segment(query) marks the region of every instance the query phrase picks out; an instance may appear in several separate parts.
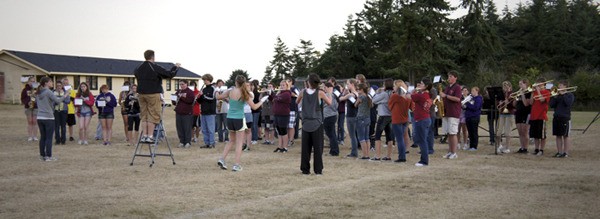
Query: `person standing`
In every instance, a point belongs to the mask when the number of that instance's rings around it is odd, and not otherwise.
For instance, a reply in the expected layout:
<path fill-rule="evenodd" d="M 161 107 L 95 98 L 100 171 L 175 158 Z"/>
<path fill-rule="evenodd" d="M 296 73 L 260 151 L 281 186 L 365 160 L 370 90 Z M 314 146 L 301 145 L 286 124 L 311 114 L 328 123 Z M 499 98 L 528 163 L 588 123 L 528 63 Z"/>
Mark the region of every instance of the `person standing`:
<path fill-rule="evenodd" d="M 176 92 L 177 97 L 177 101 L 172 101 L 172 104 L 176 105 L 175 109 L 176 115 L 176 127 L 179 140 L 179 143 L 178 147 L 182 147 L 189 148 L 191 144 L 192 133 L 193 111 L 193 105 L 195 97 L 193 92 L 188 86 L 188 82 L 185 80 L 180 80 L 179 83 L 180 90 Z"/>
<path fill-rule="evenodd" d="M 27 119 L 28 141 L 38 141 L 37 134 L 38 127 L 37 126 L 37 116 L 38 108 L 36 102 L 36 98 L 38 86 L 38 82 L 35 82 L 35 76 L 30 76 L 21 93 L 21 102 L 24 106 L 24 110 Z"/>
<path fill-rule="evenodd" d="M 408 114 L 412 101 L 407 93 L 407 88 L 405 83 L 401 80 L 396 80 L 394 83 L 394 87 L 395 93 L 390 96 L 390 100 L 388 102 L 388 107 L 391 113 L 391 122 L 394 135 L 396 139 L 398 151 L 398 159 L 393 162 L 400 163 L 406 162 L 406 141 L 404 138 L 408 121 Z"/>
<path fill-rule="evenodd" d="M 254 110 L 251 111 L 253 120 L 252 129 L 251 143 L 254 145 L 258 143 L 259 137 L 260 119 L 260 113 L 261 115 L 262 108 L 259 107 L 258 109 Z M 258 80 L 253 80 L 251 83 L 251 92 L 252 92 L 254 96 L 253 100 L 255 104 L 259 102 L 260 101 L 259 82 Z"/>
<path fill-rule="evenodd" d="M 356 129 L 357 129 L 357 118 L 358 108 L 354 104 L 358 98 L 358 95 L 356 91 L 356 85 L 359 83 L 354 79 L 348 79 L 346 83 L 347 88 L 344 93 L 344 97 L 343 95 L 339 100 L 346 101 L 346 122 L 347 128 L 351 142 L 351 152 L 345 157 L 352 158 L 358 158 L 358 141 Z"/>
<path fill-rule="evenodd" d="M 514 120 L 514 106 L 512 101 L 515 101 L 511 98 L 512 90 L 512 85 L 509 81 L 505 81 L 502 83 L 503 91 L 503 100 L 499 101 L 498 106 L 505 106 L 499 108 L 498 132 L 497 133 L 498 135 L 496 141 L 501 143 L 502 134 L 505 138 L 504 144 L 500 144 L 497 150 L 497 153 L 510 153 L 510 144 L 512 127 L 512 123 Z"/>
<path fill-rule="evenodd" d="M 70 98 L 64 98 L 64 100 L 55 104 L 54 108 L 55 128 L 55 145 L 63 144 L 64 145 L 66 141 L 66 125 L 68 109 L 68 105 L 70 101 Z M 61 81 L 57 81 L 55 84 L 54 95 L 59 98 L 66 96 L 70 95 L 65 91 Z"/>
<path fill-rule="evenodd" d="M 140 112 L 140 108 L 138 98 L 137 89 L 137 85 L 134 84 L 130 86 L 130 90 L 126 98 L 124 103 L 126 108 L 126 112 L 128 113 L 127 138 L 130 139 L 128 145 L 135 145 L 138 140 L 138 135 L 140 123 L 140 118 L 139 116 Z M 132 132 L 135 130 L 135 133 Z"/>
<path fill-rule="evenodd" d="M 121 107 L 120 108 L 120 112 L 122 116 L 123 122 L 124 131 L 126 138 L 126 142 L 130 142 L 130 141 L 128 133 L 128 114 L 126 110 L 125 101 L 129 93 L 130 88 L 130 84 L 131 85 L 129 81 L 125 81 L 123 84 L 123 88 L 127 88 L 128 89 L 124 89 L 119 93 L 118 102 Z"/>
<path fill-rule="evenodd" d="M 301 92 L 296 102 L 302 105 L 302 136 L 301 162 L 300 169 L 304 175 L 310 174 L 310 159 L 311 151 L 313 154 L 313 169 L 315 174 L 320 175 L 322 174 L 323 167 L 322 156 L 324 140 L 323 125 L 323 102 L 328 105 L 331 105 L 332 100 L 328 97 L 324 91 L 319 89 L 320 78 L 317 74 L 311 73 L 307 79 L 308 87 Z"/>
<path fill-rule="evenodd" d="M 273 126 L 272 128 L 274 116 L 272 114 L 272 102 L 268 101 L 270 102 L 265 102 L 261 107 L 262 109 L 260 113 L 260 117 L 261 116 L 263 121 L 264 135 L 264 140 L 263 144 L 268 145 L 274 144 Z M 266 96 L 270 99 L 272 99 L 271 95 L 274 95 L 274 89 L 273 85 L 270 81 L 267 86 L 267 88 L 263 88 L 260 93 L 260 99 L 261 99 Z"/>
<path fill-rule="evenodd" d="M 372 107 L 373 103 L 371 99 L 368 95 L 369 87 L 366 83 L 362 83 L 357 86 L 358 93 L 358 97 L 354 105 L 358 109 L 357 116 L 357 122 L 356 127 L 358 139 L 360 143 L 362 151 L 362 160 L 370 160 L 370 156 L 369 154 L 370 150 L 369 143 L 370 143 L 369 132 L 371 113 L 370 111 Z"/>
<path fill-rule="evenodd" d="M 460 144 L 463 143 L 463 150 L 467 150 L 469 149 L 468 142 L 468 132 L 466 122 L 465 111 L 467 111 L 463 108 L 460 115 L 459 122 L 458 139 L 459 139 L 458 143 L 458 147 L 460 147 Z M 467 87 L 466 86 L 462 86 L 461 93 L 462 93 L 461 100 L 461 104 L 463 100 L 469 96 L 469 91 Z M 461 142 L 461 138 L 462 136 L 462 140 Z"/>
<path fill-rule="evenodd" d="M 162 102 L 160 96 L 162 92 L 162 79 L 173 78 L 176 74 L 181 64 L 177 63 L 168 71 L 155 63 L 155 54 L 153 50 L 145 50 L 144 55 L 146 61 L 135 69 L 134 74 L 138 83 L 139 103 L 141 112 L 142 130 L 143 136 L 141 140 L 143 142 L 154 142 L 153 133 L 155 127 L 161 120 Z"/>
<path fill-rule="evenodd" d="M 288 130 L 290 119 L 290 106 L 292 98 L 291 90 L 290 92 L 289 88 L 289 84 L 285 79 L 280 82 L 279 92 L 274 96 L 270 96 L 270 101 L 272 101 L 272 109 L 274 117 L 273 125 L 278 136 L 278 147 L 272 152 L 278 152 L 285 153 L 289 150 L 287 148 L 289 140 L 288 137 Z"/>
<path fill-rule="evenodd" d="M 40 85 L 38 88 L 36 95 L 38 107 L 38 112 L 37 121 L 40 133 L 39 149 L 40 151 L 40 159 L 43 161 L 54 161 L 58 160 L 52 155 L 52 139 L 55 126 L 54 115 L 54 105 L 63 103 L 64 99 L 69 99 L 68 93 L 64 92 L 63 96 L 57 97 L 50 89 L 53 85 L 53 80 L 46 76 L 40 80 Z"/>
<path fill-rule="evenodd" d="M 217 100 L 216 113 L 216 118 L 215 118 L 217 126 L 216 125 L 216 130 L 218 134 L 218 141 L 221 142 L 227 141 L 229 140 L 229 136 L 226 123 L 227 113 L 229 109 L 229 100 L 227 99 L 223 99 L 221 100 Z M 227 88 L 223 88 L 224 84 L 223 80 L 219 79 L 218 81 L 217 79 L 217 95 L 219 95 L 223 93 L 226 89 Z"/>
<path fill-rule="evenodd" d="M 516 153 L 524 154 L 528 154 L 529 134 L 529 127 L 530 129 L 529 121 L 531 110 L 531 92 L 525 92 L 529 86 L 529 82 L 526 78 L 519 81 L 520 93 L 519 97 L 513 102 L 516 108 L 515 113 L 515 124 L 516 124 L 519 136 L 520 148 Z"/>
<path fill-rule="evenodd" d="M 480 119 L 481 111 L 483 100 L 482 96 L 479 95 L 479 88 L 474 86 L 471 90 L 472 101 L 465 103 L 465 116 L 467 128 L 468 130 L 470 151 L 474 151 L 478 149 L 478 143 L 479 139 L 478 130 Z"/>
<path fill-rule="evenodd" d="M 568 81 L 560 81 L 558 84 L 558 95 L 551 98 L 549 103 L 550 107 L 554 109 L 553 122 L 553 134 L 556 138 L 557 152 L 553 157 L 560 158 L 564 158 L 568 157 L 569 150 L 571 146 L 571 142 L 569 136 L 570 129 L 571 125 L 571 108 L 575 100 L 573 93 L 568 93 L 564 90 L 568 87 Z"/>
<path fill-rule="evenodd" d="M 193 111 L 192 132 L 192 142 L 197 142 L 199 137 L 201 124 L 200 117 L 201 113 L 200 105 L 197 99 L 193 104 Z M 190 81 L 188 88 L 192 89 L 195 97 L 199 97 L 201 92 L 198 88 L 197 83 L 194 81 Z"/>
<path fill-rule="evenodd" d="M 389 108 L 389 99 L 393 91 L 393 79 L 384 79 L 384 87 L 378 89 L 376 94 L 373 98 L 373 104 L 377 106 L 377 110 L 378 116 L 375 134 L 375 146 L 376 156 L 371 160 L 377 161 L 381 156 L 381 138 L 384 130 L 386 134 L 387 156 L 380 159 L 385 160 L 383 161 L 391 160 L 391 155 L 393 147 L 394 137 L 391 130 L 391 112 Z"/>
<path fill-rule="evenodd" d="M 325 85 L 325 92 L 328 98 L 332 100 L 330 105 L 324 106 L 323 113 L 324 120 L 323 121 L 325 133 L 326 133 L 329 139 L 330 148 L 329 155 L 334 156 L 339 156 L 339 147 L 338 140 L 335 127 L 337 121 L 338 113 L 338 99 L 333 93 L 334 86 L 328 81 Z"/>
<path fill-rule="evenodd" d="M 295 85 L 295 80 L 296 79 L 292 78 L 287 80 L 289 89 L 291 91 L 291 95 L 290 112 L 290 120 L 288 128 L 288 133 L 289 145 L 287 146 L 293 146 L 294 142 L 294 141 L 298 136 L 298 128 L 299 116 L 301 115 L 298 115 L 299 108 L 296 100 L 300 92 L 296 86 Z"/>
<path fill-rule="evenodd" d="M 262 99 L 258 104 L 254 104 L 249 89 L 246 88 L 246 79 L 243 75 L 238 75 L 235 80 L 235 88 L 228 90 L 216 97 L 220 100 L 228 98 L 230 101 L 230 109 L 227 115 L 227 125 L 229 130 L 230 140 L 225 146 L 222 155 L 218 160 L 217 164 L 221 169 L 226 170 L 227 166 L 225 161 L 233 145 L 235 145 L 235 163 L 232 168 L 233 171 L 242 171 L 241 161 L 242 147 L 243 142 L 245 139 L 245 135 L 244 131 L 247 127 L 244 121 L 244 104 L 248 104 L 251 108 L 255 109 L 261 106 L 263 102 Z"/>
<path fill-rule="evenodd" d="M 330 79 L 329 77 L 329 81 L 334 87 L 334 95 L 337 102 L 338 100 L 338 104 L 337 136 L 338 145 L 344 145 L 345 135 L 345 130 L 344 125 L 345 121 L 346 101 L 342 101 L 341 99 L 342 95 L 345 91 L 344 87 L 342 85 L 338 84 L 335 78 L 331 77 Z"/>
<path fill-rule="evenodd" d="M 459 121 L 461 110 L 461 88 L 457 81 L 458 77 L 458 73 L 455 71 L 451 71 L 447 73 L 448 77 L 448 81 L 449 85 L 445 88 L 444 92 L 440 92 L 440 97 L 443 98 L 444 108 L 445 111 L 443 119 L 442 118 L 443 134 L 448 134 L 449 152 L 442 158 L 450 159 L 454 159 L 458 157 L 456 153 L 458 148 L 458 135 L 457 137 Z"/>
<path fill-rule="evenodd" d="M 414 112 L 413 110 L 414 120 L 413 126 L 414 128 L 413 137 L 415 144 L 419 145 L 420 151 L 420 161 L 415 164 L 415 166 L 429 166 L 429 156 L 428 137 L 429 127 L 431 124 L 429 111 L 433 102 L 430 98 L 429 92 L 432 86 L 431 82 L 429 78 L 424 78 L 419 82 L 417 83 L 416 92 L 411 95 L 411 98 L 414 103 Z"/>
<path fill-rule="evenodd" d="M 216 112 L 216 105 L 215 90 L 212 83 L 213 79 L 213 76 L 209 74 L 206 74 L 201 77 L 205 86 L 202 90 L 199 97 L 197 101 L 201 104 L 201 126 L 205 148 L 215 148 L 215 130 L 216 126 L 215 122 Z"/>
<path fill-rule="evenodd" d="M 95 113 L 92 107 L 94 106 L 95 100 L 93 93 L 89 89 L 87 82 L 83 82 L 79 85 L 75 100 L 76 111 L 80 121 L 79 128 L 79 139 L 78 144 L 83 145 L 88 145 L 88 130 L 91 118 Z"/>
<path fill-rule="evenodd" d="M 546 141 L 546 126 L 548 106 L 548 102 L 550 99 L 550 93 L 545 87 L 544 78 L 539 78 L 537 82 L 533 88 L 534 90 L 530 102 L 532 106 L 530 118 L 530 129 L 529 136 L 534 139 L 535 149 L 534 154 L 538 156 L 542 156 L 543 154 Z"/>
<path fill-rule="evenodd" d="M 99 116 L 99 120 L 102 126 L 103 145 L 111 145 L 112 131 L 112 127 L 114 119 L 114 109 L 117 105 L 117 101 L 115 96 L 109 91 L 107 85 L 103 85 L 99 88 L 101 92 L 96 100 L 96 107 L 98 108 Z"/>
<path fill-rule="evenodd" d="M 73 134 L 73 126 L 76 125 L 75 111 L 74 100 L 76 96 L 77 92 L 76 91 L 69 83 L 69 82 L 68 78 L 63 78 L 62 81 L 63 86 L 68 93 L 69 91 L 70 97 L 70 101 L 68 105 L 68 109 L 67 120 L 66 120 L 68 128 L 69 137 L 69 141 L 74 141 Z"/>

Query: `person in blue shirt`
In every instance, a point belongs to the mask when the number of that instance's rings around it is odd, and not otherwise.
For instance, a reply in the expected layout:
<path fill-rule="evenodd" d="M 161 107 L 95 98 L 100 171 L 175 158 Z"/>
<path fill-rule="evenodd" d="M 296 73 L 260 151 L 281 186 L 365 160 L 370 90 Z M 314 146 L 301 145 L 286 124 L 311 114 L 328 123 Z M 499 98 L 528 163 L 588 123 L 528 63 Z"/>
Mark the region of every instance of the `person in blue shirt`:
<path fill-rule="evenodd" d="M 558 95 L 552 97 L 550 101 L 549 106 L 554 109 L 553 121 L 553 125 L 552 130 L 553 134 L 556 138 L 557 152 L 553 157 L 560 158 L 564 158 L 568 157 L 568 152 L 571 146 L 571 142 L 569 136 L 571 124 L 571 109 L 575 99 L 573 93 L 569 92 L 567 93 L 564 89 L 568 87 L 568 81 L 560 81 L 558 85 Z"/>
<path fill-rule="evenodd" d="M 102 126 L 102 136 L 104 141 L 103 145 L 110 145 L 111 143 L 112 131 L 112 127 L 114 119 L 114 109 L 117 105 L 117 99 L 109 90 L 107 85 L 103 85 L 99 88 L 101 92 L 96 99 L 96 106 L 98 110 L 99 114 L 99 120 Z"/>
<path fill-rule="evenodd" d="M 471 93 L 472 99 L 464 104 L 465 111 L 465 115 L 467 130 L 469 138 L 470 145 L 469 151 L 476 151 L 478 146 L 478 126 L 479 126 L 481 110 L 483 102 L 483 99 L 481 95 L 479 95 L 479 88 L 475 86 L 475 87 L 471 88 Z"/>

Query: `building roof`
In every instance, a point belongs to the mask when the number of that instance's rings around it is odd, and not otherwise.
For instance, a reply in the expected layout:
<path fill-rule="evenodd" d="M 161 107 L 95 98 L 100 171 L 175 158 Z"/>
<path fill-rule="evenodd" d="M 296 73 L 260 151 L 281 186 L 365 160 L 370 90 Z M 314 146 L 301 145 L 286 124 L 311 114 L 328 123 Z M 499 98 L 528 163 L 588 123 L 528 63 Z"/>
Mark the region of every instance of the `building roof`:
<path fill-rule="evenodd" d="M 7 50 L 2 50 L 51 73 L 55 72 L 64 73 L 79 73 L 102 74 L 106 74 L 125 77 L 133 77 L 133 71 L 144 61 L 89 57 L 48 54 Z M 180 68 L 176 77 L 181 78 L 201 78 L 198 74 L 192 72 L 184 68 Z M 171 63 L 161 62 L 155 62 L 166 69 L 170 69 L 175 64 Z"/>

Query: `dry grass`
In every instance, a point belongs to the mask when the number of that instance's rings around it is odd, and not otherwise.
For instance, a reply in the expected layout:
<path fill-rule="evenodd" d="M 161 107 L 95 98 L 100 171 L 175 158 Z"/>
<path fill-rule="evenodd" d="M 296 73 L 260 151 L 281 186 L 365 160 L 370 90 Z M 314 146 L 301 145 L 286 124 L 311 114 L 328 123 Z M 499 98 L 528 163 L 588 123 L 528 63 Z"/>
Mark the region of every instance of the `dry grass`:
<path fill-rule="evenodd" d="M 26 131 L 24 124 L 25 119 L 20 106 L 0 105 L 0 140 L 0 218 L 62 218 L 66 217 L 87 218 L 267 218 L 349 218 L 353 217 L 392 218 L 598 218 L 600 214 L 600 190 L 599 151 L 597 147 L 599 124 L 594 124 L 584 136 L 578 131 L 573 135 L 574 145 L 569 159 L 558 159 L 549 157 L 556 151 L 553 137 L 548 143 L 546 155 L 542 157 L 530 155 L 492 155 L 493 147 L 482 145 L 478 152 L 460 152 L 458 160 L 446 160 L 439 158 L 447 146 L 436 144 L 436 154 L 431 158 L 429 167 L 419 169 L 412 164 L 418 160 L 416 150 L 411 148 L 407 164 L 396 164 L 389 162 L 376 163 L 336 157 L 324 157 L 324 176 L 302 176 L 299 170 L 300 146 L 294 146 L 288 154 L 272 154 L 273 146 L 258 145 L 242 156 L 244 171 L 238 173 L 220 170 L 215 163 L 224 145 L 219 143 L 216 149 L 200 149 L 196 147 L 188 149 L 174 149 L 177 165 L 172 165 L 169 157 L 159 157 L 153 169 L 148 167 L 149 158 L 137 158 L 134 166 L 129 166 L 134 148 L 118 143 L 108 147 L 97 144 L 82 146 L 70 142 L 66 145 L 55 146 L 53 152 L 60 160 L 56 162 L 42 162 L 38 160 L 38 145 L 25 141 Z M 596 113 L 578 112 L 574 114 L 574 128 L 585 128 Z M 168 137 L 176 143 L 173 111 L 167 111 Z M 122 126 L 119 117 L 115 122 L 115 143 L 123 141 Z M 348 142 L 342 149 L 343 156 L 349 152 Z M 488 140 L 481 138 L 482 144 Z"/>

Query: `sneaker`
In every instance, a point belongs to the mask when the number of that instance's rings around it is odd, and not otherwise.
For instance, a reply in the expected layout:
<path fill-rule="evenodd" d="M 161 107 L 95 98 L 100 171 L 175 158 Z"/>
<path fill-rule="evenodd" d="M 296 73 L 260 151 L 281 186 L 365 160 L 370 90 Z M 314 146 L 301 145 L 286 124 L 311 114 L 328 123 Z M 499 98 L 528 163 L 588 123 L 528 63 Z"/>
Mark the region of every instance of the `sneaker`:
<path fill-rule="evenodd" d="M 81 140 L 79 140 L 78 143 L 79 145 L 83 145 L 83 141 Z"/>
<path fill-rule="evenodd" d="M 502 145 L 499 145 L 499 146 L 496 151 L 498 154 L 502 153 L 502 152 L 504 148 Z"/>
<path fill-rule="evenodd" d="M 53 161 L 57 161 L 57 158 L 55 157 L 46 157 L 45 161 L 49 162 Z"/>
<path fill-rule="evenodd" d="M 281 151 L 281 149 L 279 148 L 277 148 L 272 152 L 276 153 Z"/>
<path fill-rule="evenodd" d="M 29 142 L 33 141 L 33 139 L 34 138 L 30 137 L 26 140 Z"/>
<path fill-rule="evenodd" d="M 538 156 L 542 156 L 543 154 L 543 150 L 539 150 L 536 154 Z"/>
<path fill-rule="evenodd" d="M 155 139 L 152 137 L 150 136 L 146 138 L 146 143 L 155 143 Z"/>
<path fill-rule="evenodd" d="M 225 162 L 221 157 L 218 161 L 218 165 L 221 169 L 226 170 L 227 170 L 227 167 Z"/>
<path fill-rule="evenodd" d="M 409 147 L 413 148 L 417 148 L 419 146 L 415 144 L 413 144 Z"/>
<path fill-rule="evenodd" d="M 197 138 L 193 138 L 192 141 L 193 142 L 195 143 L 199 140 Z"/>
<path fill-rule="evenodd" d="M 83 145 L 88 145 L 88 141 L 83 141 Z"/>
<path fill-rule="evenodd" d="M 239 165 L 233 165 L 232 170 L 233 171 L 235 172 L 242 171 L 242 167 Z"/>
<path fill-rule="evenodd" d="M 449 155 L 448 159 L 454 159 L 458 158 L 457 154 L 455 153 L 451 153 L 453 154 Z"/>
<path fill-rule="evenodd" d="M 560 158 L 567 158 L 570 156 L 566 153 L 562 153 L 564 154 L 561 154 Z"/>
<path fill-rule="evenodd" d="M 444 159 L 448 159 L 452 154 L 453 153 L 449 152 L 447 154 L 443 156 Z"/>
<path fill-rule="evenodd" d="M 370 160 L 370 157 L 364 156 L 359 159 L 363 160 Z"/>
<path fill-rule="evenodd" d="M 294 145 L 294 141 L 292 140 L 290 140 L 288 144 L 288 147 L 290 147 Z"/>
<path fill-rule="evenodd" d="M 183 147 L 186 148 L 188 148 L 192 145 L 190 143 L 186 143 Z"/>
<path fill-rule="evenodd" d="M 355 155 L 349 154 L 345 156 L 348 158 L 356 158 L 359 156 Z"/>
<path fill-rule="evenodd" d="M 257 143 L 257 141 L 251 141 L 252 146 L 253 145 L 256 145 Z"/>
<path fill-rule="evenodd" d="M 370 147 L 370 151 L 375 151 L 375 147 Z"/>
<path fill-rule="evenodd" d="M 397 159 L 399 160 L 394 160 L 395 163 L 402 163 L 406 162 L 406 159 Z"/>
<path fill-rule="evenodd" d="M 387 157 L 385 157 L 380 160 L 387 161 L 391 161 L 391 158 Z"/>
<path fill-rule="evenodd" d="M 528 150 L 523 148 L 519 148 L 519 150 L 515 153 L 522 154 L 527 154 L 528 152 Z"/>
<path fill-rule="evenodd" d="M 268 145 L 272 144 L 271 143 L 270 141 L 266 140 L 261 144 Z"/>
<path fill-rule="evenodd" d="M 339 144 L 340 145 L 344 145 L 344 141 L 339 141 L 338 145 Z"/>
<path fill-rule="evenodd" d="M 45 161 L 46 157 L 42 156 L 39 157 L 40 161 Z"/>
<path fill-rule="evenodd" d="M 381 159 L 376 157 L 374 157 L 369 160 L 370 161 L 381 161 Z"/>
<path fill-rule="evenodd" d="M 184 147 L 184 144 L 182 143 L 180 143 L 176 146 L 179 148 Z"/>
<path fill-rule="evenodd" d="M 280 152 L 283 153 L 287 153 L 288 151 L 288 149 L 286 148 L 280 149 Z"/>
<path fill-rule="evenodd" d="M 469 148 L 468 151 L 477 151 L 477 148 Z"/>
<path fill-rule="evenodd" d="M 108 142 L 104 141 L 103 140 L 103 144 L 104 146 L 108 145 Z"/>
<path fill-rule="evenodd" d="M 69 141 L 74 141 L 74 138 L 73 137 L 69 137 Z"/>
<path fill-rule="evenodd" d="M 558 158 L 559 158 L 563 155 L 562 154 L 558 152 L 554 155 L 553 156 L 553 157 Z"/>
<path fill-rule="evenodd" d="M 535 149 L 533 153 L 535 155 L 537 155 L 540 150 L 539 149 Z"/>
<path fill-rule="evenodd" d="M 40 140 L 36 137 L 33 137 L 33 141 L 38 141 Z"/>
<path fill-rule="evenodd" d="M 465 143 L 463 146 L 463 150 L 469 150 L 470 149 L 468 145 Z"/>
<path fill-rule="evenodd" d="M 507 154 L 510 153 L 510 149 L 506 148 L 502 150 L 502 154 L 503 153 Z"/>
<path fill-rule="evenodd" d="M 245 144 L 244 143 L 242 150 L 245 151 L 249 151 L 249 149 L 247 145 Z"/>
<path fill-rule="evenodd" d="M 420 162 L 418 162 L 414 164 L 416 165 L 414 166 L 421 167 L 427 166 L 427 164 L 424 164 Z"/>

